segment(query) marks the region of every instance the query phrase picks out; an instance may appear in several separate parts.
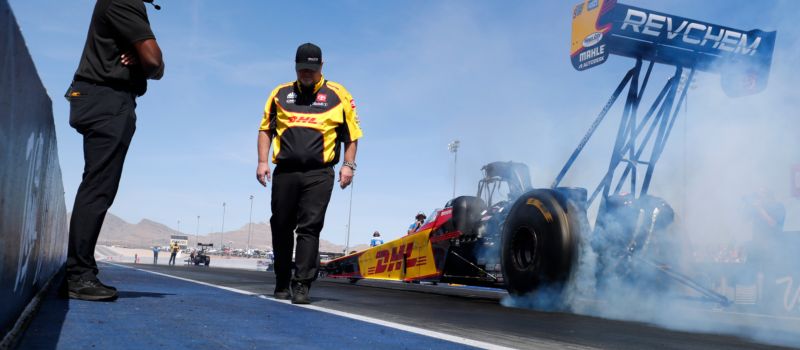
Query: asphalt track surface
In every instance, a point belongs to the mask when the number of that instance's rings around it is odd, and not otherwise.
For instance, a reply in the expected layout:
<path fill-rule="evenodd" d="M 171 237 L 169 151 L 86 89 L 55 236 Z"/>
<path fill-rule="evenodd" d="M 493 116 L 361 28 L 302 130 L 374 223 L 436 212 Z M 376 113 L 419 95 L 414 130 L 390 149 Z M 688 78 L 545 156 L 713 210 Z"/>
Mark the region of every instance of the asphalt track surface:
<path fill-rule="evenodd" d="M 503 347 L 526 349 L 704 349 L 779 349 L 733 336 L 672 331 L 641 323 L 610 320 L 572 314 L 547 312 L 503 307 L 499 302 L 504 293 L 494 290 L 457 287 L 422 285 L 376 281 L 361 281 L 354 285 L 345 280 L 323 279 L 316 281 L 311 290 L 314 308 L 355 315 L 373 320 L 384 321 L 430 331 L 451 336 Z M 194 288 L 207 288 L 211 285 L 270 298 L 274 285 L 274 275 L 270 272 L 187 266 L 159 266 L 139 264 L 126 266 L 184 279 L 208 284 Z M 326 319 L 325 312 L 303 317 L 317 321 L 300 333 L 309 335 L 295 340 L 294 346 L 304 344 L 314 348 L 332 334 L 351 334 L 356 329 L 339 319 Z M 381 337 L 396 342 L 390 348 L 445 348 L 456 346 L 452 343 L 440 344 L 430 343 L 430 338 L 408 333 L 391 334 L 385 328 L 373 329 L 379 340 L 364 338 L 362 342 L 356 342 L 356 348 L 381 348 Z M 254 310 L 242 310 L 235 312 L 228 310 L 234 317 L 241 317 L 240 324 L 247 324 Z M 179 307 L 185 307 L 200 301 L 183 298 Z M 147 274 L 155 278 L 170 279 L 159 275 Z M 470 348 L 468 342 L 455 347 Z"/>
<path fill-rule="evenodd" d="M 57 289 L 51 289 L 19 341 L 18 349 L 188 349 L 194 350 L 215 349 L 457 349 L 474 348 L 467 343 L 447 335 L 435 336 L 410 332 L 403 329 L 338 315 L 328 310 L 320 311 L 310 307 L 300 307 L 255 294 L 216 287 L 117 265 L 101 264 L 100 278 L 118 288 L 119 298 L 113 302 L 94 302 L 64 299 L 57 296 Z"/>

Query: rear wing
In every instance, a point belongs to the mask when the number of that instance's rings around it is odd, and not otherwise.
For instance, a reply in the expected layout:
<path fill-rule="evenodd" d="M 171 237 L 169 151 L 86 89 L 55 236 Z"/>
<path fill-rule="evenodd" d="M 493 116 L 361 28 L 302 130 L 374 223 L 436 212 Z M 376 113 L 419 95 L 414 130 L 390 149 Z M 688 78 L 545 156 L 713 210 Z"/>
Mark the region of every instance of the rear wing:
<path fill-rule="evenodd" d="M 631 57 L 722 74 L 722 89 L 731 97 L 758 93 L 766 87 L 775 43 L 776 32 L 767 32 L 757 29 L 746 31 L 626 5 L 613 0 L 585 0 L 573 8 L 572 34 L 570 57 L 575 70 L 584 70 L 604 63 L 610 54 Z"/>

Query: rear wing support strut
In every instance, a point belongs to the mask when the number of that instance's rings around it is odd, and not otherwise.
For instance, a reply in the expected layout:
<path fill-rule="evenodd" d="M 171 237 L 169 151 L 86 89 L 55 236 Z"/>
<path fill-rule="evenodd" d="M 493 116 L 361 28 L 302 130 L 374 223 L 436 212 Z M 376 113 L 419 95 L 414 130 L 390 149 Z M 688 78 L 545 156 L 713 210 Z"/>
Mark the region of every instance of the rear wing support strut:
<path fill-rule="evenodd" d="M 587 206 L 591 204 L 602 191 L 604 202 L 609 196 L 620 194 L 626 181 L 630 180 L 630 193 L 637 197 L 648 193 L 655 167 L 665 147 L 678 116 L 678 112 L 686 99 L 687 91 L 685 87 L 693 77 L 695 70 L 691 69 L 688 80 L 681 81 L 684 70 L 680 65 L 676 67 L 673 76 L 669 78 L 641 120 L 637 119 L 638 109 L 651 76 L 655 61 L 650 61 L 643 79 L 640 77 L 643 65 L 640 57 L 633 68 L 628 71 L 578 145 L 571 155 L 551 186 L 552 189 L 558 187 L 588 142 L 623 91 L 627 86 L 628 90 L 615 142 L 607 172 L 590 196 Z M 639 185 L 636 168 L 640 165 L 647 165 L 643 180 Z M 620 166 L 625 168 L 613 187 L 615 176 Z M 648 160 L 643 162 L 642 157 L 646 150 L 650 151 Z M 646 128 L 646 134 L 641 135 Z"/>

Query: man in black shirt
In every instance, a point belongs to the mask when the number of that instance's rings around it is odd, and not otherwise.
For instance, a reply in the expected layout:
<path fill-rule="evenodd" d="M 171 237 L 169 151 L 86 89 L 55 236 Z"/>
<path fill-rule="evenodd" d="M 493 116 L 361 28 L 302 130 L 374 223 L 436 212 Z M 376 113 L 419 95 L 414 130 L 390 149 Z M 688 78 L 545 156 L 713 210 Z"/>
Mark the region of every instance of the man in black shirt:
<path fill-rule="evenodd" d="M 116 195 L 125 157 L 135 130 L 135 98 L 146 93 L 147 79 L 161 79 L 164 69 L 161 52 L 151 29 L 144 4 L 143 0 L 98 0 L 95 6 L 79 66 L 66 96 L 70 103 L 70 125 L 83 135 L 84 159 L 85 165 L 81 183 L 77 193 L 71 217 L 65 285 L 69 297 L 84 300 L 114 300 L 117 296 L 116 289 L 100 282 L 96 277 L 98 270 L 94 255 L 94 250 L 104 218 Z"/>

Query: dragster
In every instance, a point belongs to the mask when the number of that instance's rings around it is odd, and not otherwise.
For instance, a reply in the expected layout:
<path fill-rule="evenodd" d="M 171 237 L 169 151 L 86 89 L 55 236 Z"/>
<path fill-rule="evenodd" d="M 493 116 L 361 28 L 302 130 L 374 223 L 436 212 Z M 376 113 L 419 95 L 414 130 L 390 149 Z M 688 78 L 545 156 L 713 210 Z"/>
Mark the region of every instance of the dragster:
<path fill-rule="evenodd" d="M 562 188 L 555 190 L 532 188 L 528 168 L 525 164 L 510 162 L 494 162 L 483 167 L 484 176 L 479 185 L 478 196 L 461 196 L 447 202 L 444 208 L 435 211 L 418 231 L 396 240 L 328 262 L 324 269 L 328 277 L 349 278 L 354 281 L 361 279 L 373 279 L 446 282 L 481 286 L 504 287 L 516 293 L 527 293 L 542 283 L 564 281 L 569 275 L 577 244 L 582 208 L 574 206 L 586 200 L 586 190 Z M 507 189 L 506 199 L 500 194 Z"/>
<path fill-rule="evenodd" d="M 387 243 L 330 261 L 321 269 L 328 277 L 349 279 L 354 282 L 365 279 L 444 282 L 504 288 L 512 295 L 524 295 L 541 289 L 560 290 L 575 272 L 583 243 L 590 244 L 598 255 L 597 273 L 600 289 L 604 278 L 611 275 L 635 281 L 645 275 L 642 270 L 655 271 L 661 276 L 695 290 L 708 299 L 725 305 L 729 302 L 725 297 L 699 284 L 675 266 L 672 261 L 679 248 L 670 228 L 674 220 L 674 211 L 666 201 L 648 192 L 655 168 L 669 138 L 695 72 L 702 71 L 721 75 L 722 88 L 731 98 L 756 93 L 766 88 L 777 33 L 758 30 L 740 30 L 622 4 L 614 0 L 587 0 L 573 7 L 572 36 L 570 57 L 575 70 L 583 71 L 606 62 L 611 54 L 633 58 L 636 64 L 625 75 L 549 188 L 532 188 L 527 165 L 513 162 L 495 162 L 485 165 L 476 196 L 461 196 L 448 200 L 442 209 L 436 210 L 418 231 Z M 627 95 L 607 171 L 594 190 L 560 185 L 570 168 L 626 87 Z M 675 67 L 674 71 L 643 116 L 639 116 L 638 109 L 656 63 Z M 598 197 L 600 201 L 594 225 L 590 225 L 586 211 Z"/>

